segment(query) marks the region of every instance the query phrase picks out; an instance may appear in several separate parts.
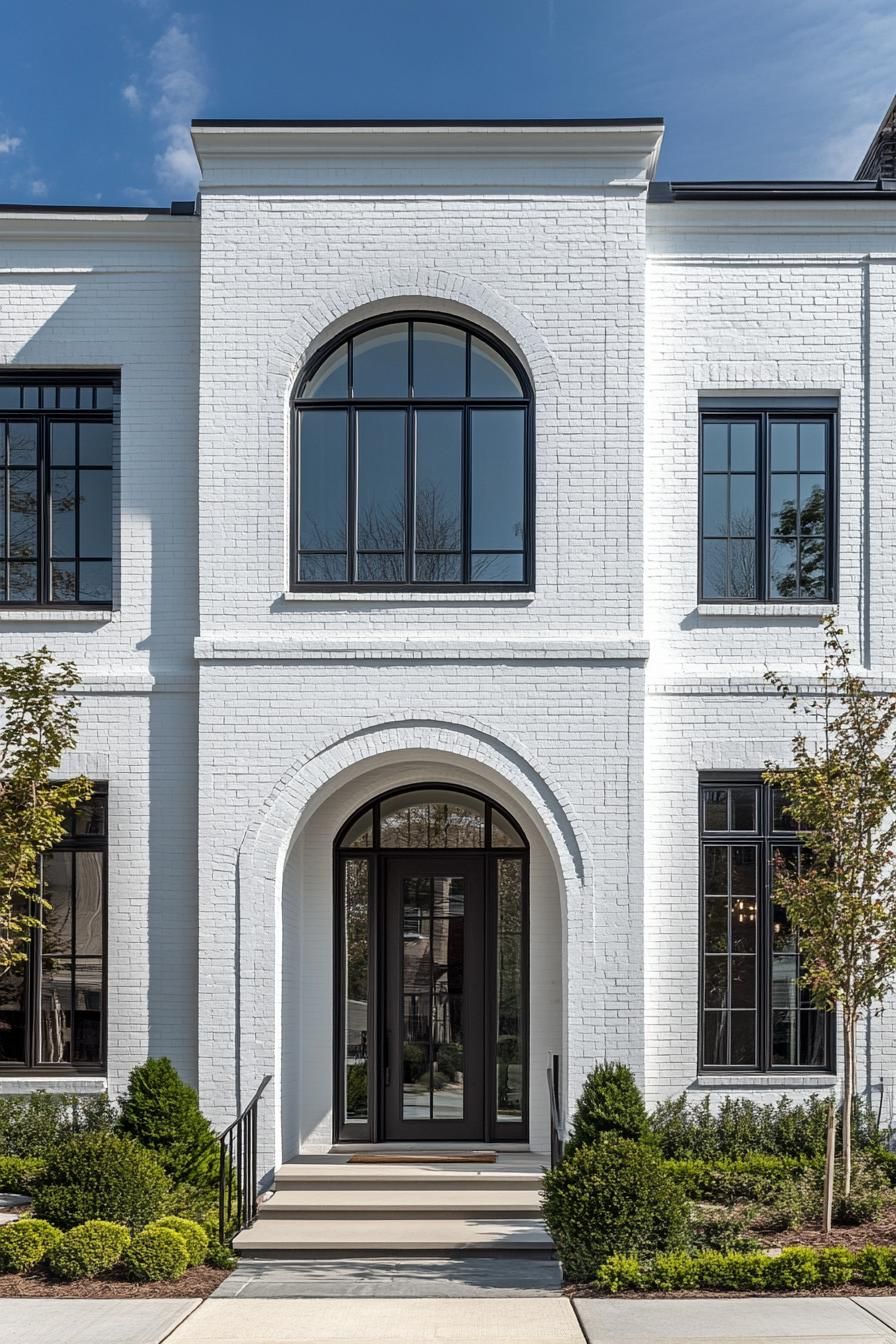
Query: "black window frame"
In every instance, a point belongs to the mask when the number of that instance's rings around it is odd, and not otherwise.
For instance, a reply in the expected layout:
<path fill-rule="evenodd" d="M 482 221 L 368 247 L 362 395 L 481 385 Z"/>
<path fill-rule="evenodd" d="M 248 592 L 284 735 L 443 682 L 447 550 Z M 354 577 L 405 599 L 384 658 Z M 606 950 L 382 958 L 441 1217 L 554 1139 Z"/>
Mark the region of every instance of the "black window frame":
<path fill-rule="evenodd" d="M 99 798 L 103 803 L 103 835 L 74 833 L 73 825 L 49 853 L 102 853 L 102 898 L 103 902 L 101 972 L 102 1013 L 100 1057 L 97 1061 L 81 1062 L 74 1061 L 46 1062 L 41 1060 L 41 1032 L 42 928 L 36 927 L 31 930 L 24 979 L 25 1025 L 25 1061 L 0 1060 L 0 1077 L 9 1075 L 86 1076 L 102 1076 L 106 1073 L 108 1054 L 108 984 L 109 848 L 108 782 L 93 781 L 92 800 Z M 75 969 L 77 959 L 74 947 L 68 959 L 72 962 L 72 984 L 77 984 Z"/>
<path fill-rule="evenodd" d="M 115 491 L 117 471 L 113 440 L 113 456 L 109 467 L 78 465 L 77 470 L 108 471 L 112 482 L 110 495 L 112 548 L 109 556 L 79 556 L 77 537 L 75 557 L 61 557 L 66 563 L 73 562 L 76 568 L 82 560 L 109 564 L 111 577 L 109 598 L 61 599 L 52 597 L 51 546 L 52 493 L 51 446 L 51 426 L 55 423 L 103 423 L 115 426 L 117 420 L 116 399 L 120 389 L 120 374 L 116 371 L 88 370 L 57 372 L 45 369 L 32 373 L 26 370 L 8 370 L 0 375 L 0 387 L 17 386 L 24 391 L 39 390 L 40 405 L 17 409 L 0 407 L 0 422 L 18 423 L 37 422 L 37 428 L 37 596 L 33 599 L 11 601 L 0 595 L 0 610 L 71 609 L 113 609 L 116 577 L 115 534 Z M 110 389 L 109 407 L 45 406 L 43 389 L 80 389 L 85 387 Z M 4 554 L 0 559 L 5 568 L 7 561 Z"/>
<path fill-rule="evenodd" d="M 298 377 L 291 399 L 289 578 L 291 592 L 408 592 L 441 593 L 483 591 L 526 592 L 535 585 L 535 398 L 530 378 L 520 360 L 490 332 L 470 322 L 437 311 L 413 309 L 389 312 L 346 328 L 314 354 Z M 299 421 L 301 409 L 348 410 L 348 454 L 346 562 L 349 575 L 354 574 L 357 551 L 357 475 L 356 418 L 352 411 L 371 409 L 403 411 L 406 415 L 405 456 L 405 490 L 406 500 L 404 561 L 406 575 L 413 574 L 415 485 L 412 416 L 414 409 L 463 412 L 462 451 L 462 529 L 461 550 L 462 580 L 446 582 L 419 581 L 409 577 L 400 582 L 364 581 L 352 578 L 330 582 L 302 580 L 299 576 L 299 480 L 300 464 Z M 407 397 L 353 398 L 349 363 L 349 396 L 336 399 L 302 399 L 303 389 L 337 348 L 370 330 L 403 322 L 452 327 L 466 334 L 466 395 L 462 397 L 418 398 L 413 396 L 413 328 L 409 332 L 409 391 Z M 472 512 L 471 469 L 471 411 L 520 408 L 524 413 L 523 550 L 504 553 L 522 555 L 523 573 L 521 580 L 491 582 L 471 576 L 472 554 L 470 527 Z M 509 366 L 520 384 L 521 396 L 511 398 L 471 397 L 471 338 L 484 342 Z"/>
<path fill-rule="evenodd" d="M 761 774 L 754 772 L 700 772 L 698 788 L 698 867 L 697 882 L 699 934 L 698 938 L 699 958 L 697 1018 L 698 1042 L 697 1062 L 699 1075 L 781 1076 L 786 1075 L 836 1075 L 836 1013 L 826 1012 L 824 1064 L 776 1064 L 773 1060 L 772 1018 L 773 904 L 774 849 L 787 845 L 802 850 L 806 843 L 792 824 L 774 829 L 775 788 L 764 783 Z M 757 848 L 756 971 L 756 1065 L 729 1064 L 706 1064 L 705 1059 L 705 971 L 704 850 L 711 845 L 753 847 Z M 754 788 L 757 793 L 755 828 L 749 829 L 712 830 L 705 826 L 704 797 L 708 790 Z"/>
<path fill-rule="evenodd" d="M 829 398 L 729 400 L 710 398 L 700 401 L 699 412 L 698 496 L 698 602 L 702 605 L 809 605 L 837 602 L 839 459 L 839 407 Z M 823 593 L 804 596 L 778 596 L 772 594 L 770 585 L 771 503 L 770 427 L 774 422 L 823 421 L 827 427 L 825 523 L 825 568 Z M 706 595 L 704 578 L 704 425 L 711 423 L 753 423 L 757 425 L 755 575 L 755 594 L 751 596 Z"/>

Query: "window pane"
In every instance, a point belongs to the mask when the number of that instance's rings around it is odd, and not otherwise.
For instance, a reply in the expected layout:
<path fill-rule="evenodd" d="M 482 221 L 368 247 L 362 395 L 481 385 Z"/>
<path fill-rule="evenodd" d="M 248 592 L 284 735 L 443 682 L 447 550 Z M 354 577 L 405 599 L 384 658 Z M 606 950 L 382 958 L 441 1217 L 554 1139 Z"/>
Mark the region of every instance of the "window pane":
<path fill-rule="evenodd" d="M 78 440 L 79 466 L 112 467 L 112 423 L 80 422 Z"/>
<path fill-rule="evenodd" d="M 772 474 L 770 482 L 771 529 L 773 533 L 786 537 L 794 537 L 797 531 L 797 476 L 788 474 Z"/>
<path fill-rule="evenodd" d="M 796 571 L 796 542 L 776 540 L 771 544 L 770 575 L 771 596 L 778 598 L 790 598 L 798 596 L 798 585 Z"/>
<path fill-rule="evenodd" d="M 347 556 L 343 553 L 326 555 L 303 554 L 300 558 L 299 577 L 301 581 L 314 583 L 343 582 L 347 581 Z"/>
<path fill-rule="evenodd" d="M 380 842 L 383 847 L 396 848 L 483 848 L 485 841 L 485 811 L 483 802 L 466 794 L 440 790 L 417 790 L 410 794 L 402 794 L 381 803 Z"/>
<path fill-rule="evenodd" d="M 14 385 L 0 384 L 0 408 L 19 410 L 21 403 L 21 389 L 19 385 Z"/>
<path fill-rule="evenodd" d="M 25 970 L 20 964 L 0 972 L 0 1061 L 25 1063 L 25 1034 L 26 1024 L 25 991 Z"/>
<path fill-rule="evenodd" d="M 113 388 L 108 386 L 104 387 L 101 386 L 96 388 L 95 396 L 96 398 L 96 409 L 111 409 L 113 406 Z"/>
<path fill-rule="evenodd" d="M 45 1063 L 61 1063 L 70 1061 L 71 1031 L 71 963 L 66 960 L 44 958 L 42 966 L 40 1006 L 40 1060 Z"/>
<path fill-rule="evenodd" d="M 497 862 L 498 935 L 496 1068 L 497 1076 L 497 1117 L 499 1122 L 519 1120 L 522 1115 L 523 1077 L 523 935 L 522 862 L 518 859 L 502 859 Z"/>
<path fill-rule="evenodd" d="M 799 1015 L 799 1063 L 801 1067 L 824 1067 L 826 1061 L 828 1028 L 826 1014 L 816 1010 L 803 1010 Z"/>
<path fill-rule="evenodd" d="M 732 422 L 730 428 L 730 467 L 732 472 L 755 472 L 756 466 L 756 452 L 757 426 L 755 422 Z"/>
<path fill-rule="evenodd" d="M 734 1009 L 754 1008 L 756 1003 L 755 982 L 755 957 L 750 955 L 733 955 L 731 959 L 731 1004 Z"/>
<path fill-rule="evenodd" d="M 801 598 L 824 598 L 826 589 L 825 578 L 825 547 L 823 538 L 802 539 L 799 545 L 800 562 L 799 581 Z"/>
<path fill-rule="evenodd" d="M 774 1011 L 772 1015 L 772 1063 L 776 1066 L 796 1066 L 798 1059 L 798 1035 L 797 1026 L 798 1016 L 796 1012 L 788 1011 Z"/>
<path fill-rule="evenodd" d="M 75 928 L 76 932 L 75 952 L 79 956 L 101 956 L 103 952 L 103 855 L 99 852 L 84 852 L 75 854 L 76 900 Z"/>
<path fill-rule="evenodd" d="M 525 843 L 519 832 L 509 820 L 493 809 L 491 816 L 491 846 L 496 847 L 523 848 Z"/>
<path fill-rule="evenodd" d="M 78 601 L 87 602 L 109 603 L 112 599 L 112 569 L 111 562 L 84 560 L 78 564 L 79 584 Z"/>
<path fill-rule="evenodd" d="M 368 1007 L 369 939 L 368 929 L 369 867 L 367 860 L 346 860 L 344 871 L 345 887 L 344 904 L 345 938 L 344 1068 L 345 1120 L 362 1121 L 368 1117 Z"/>
<path fill-rule="evenodd" d="M 724 1066 L 728 1061 L 727 1027 L 728 1023 L 728 1014 L 721 1011 L 708 1011 L 703 1013 L 703 1044 L 704 1064 L 708 1067 L 717 1067 Z"/>
<path fill-rule="evenodd" d="M 756 1067 L 756 1017 L 753 1011 L 732 1011 L 731 1018 L 731 1065 L 735 1067 Z"/>
<path fill-rule="evenodd" d="M 377 327 L 353 337 L 353 394 L 355 398 L 407 398 L 409 394 L 408 377 L 408 326 L 405 322 Z"/>
<path fill-rule="evenodd" d="M 299 544 L 301 549 L 339 552 L 346 550 L 348 431 L 348 413 L 341 411 L 302 412 L 300 417 Z"/>
<path fill-rule="evenodd" d="M 756 596 L 756 570 L 755 561 L 756 551 L 755 542 L 733 538 L 729 543 L 728 551 L 729 565 L 729 595 L 741 599 L 746 599 Z"/>
<path fill-rule="evenodd" d="M 8 568 L 7 593 L 10 602 L 32 602 L 37 600 L 37 566 L 33 563 L 9 563 Z"/>
<path fill-rule="evenodd" d="M 827 425 L 823 422 L 802 422 L 799 429 L 799 467 L 801 472 L 824 472 L 826 468 Z"/>
<path fill-rule="evenodd" d="M 373 817 L 372 810 L 368 809 L 352 826 L 346 833 L 341 842 L 342 846 L 349 847 L 370 848 L 373 844 Z"/>
<path fill-rule="evenodd" d="M 416 438 L 416 550 L 424 553 L 459 552 L 462 542 L 462 478 L 461 465 L 463 416 L 461 411 L 418 411 L 415 416 Z"/>
<path fill-rule="evenodd" d="M 94 388 L 91 386 L 83 386 L 78 389 L 78 405 L 79 409 L 88 410 L 93 410 L 94 394 Z"/>
<path fill-rule="evenodd" d="M 702 552 L 702 595 L 706 598 L 722 598 L 728 596 L 727 554 L 729 545 L 723 540 L 703 541 Z"/>
<path fill-rule="evenodd" d="M 69 386 L 62 386 L 58 388 L 58 405 L 60 409 L 75 409 L 77 404 L 77 388 Z"/>
<path fill-rule="evenodd" d="M 77 602 L 77 566 L 75 561 L 54 561 L 51 565 L 51 596 L 53 601 L 68 602 Z"/>
<path fill-rule="evenodd" d="M 471 441 L 472 549 L 476 551 L 522 550 L 524 542 L 525 448 L 525 412 L 521 409 L 503 410 L 476 410 L 471 413 Z"/>
<path fill-rule="evenodd" d="M 51 466 L 74 466 L 76 461 L 76 441 L 77 427 L 73 422 L 52 423 L 50 427 L 51 459 Z"/>
<path fill-rule="evenodd" d="M 94 793 L 91 798 L 83 802 L 77 807 L 70 832 L 78 836 L 100 836 L 105 834 L 106 806 L 106 795 L 99 793 Z"/>
<path fill-rule="evenodd" d="M 728 790 L 724 788 L 708 788 L 703 790 L 703 825 L 705 830 L 720 831 L 726 831 L 728 827 Z"/>
<path fill-rule="evenodd" d="M 485 583 L 521 583 L 524 579 L 524 558 L 522 554 L 497 553 L 474 553 L 471 558 L 471 576 L 474 581 Z"/>
<path fill-rule="evenodd" d="M 37 425 L 33 423 L 18 423 L 14 422 L 9 424 L 8 431 L 8 458 L 10 466 L 18 466 L 35 467 L 37 460 Z"/>
<path fill-rule="evenodd" d="M 348 346 L 347 342 L 331 353 L 317 371 L 307 382 L 301 392 L 302 399 L 334 400 L 348 398 Z"/>
<path fill-rule="evenodd" d="M 731 869 L 732 895 L 755 895 L 757 890 L 757 869 L 758 851 L 756 847 L 737 845 L 731 848 Z"/>
<path fill-rule="evenodd" d="M 37 473 L 32 470 L 18 470 L 8 472 L 9 486 L 9 554 L 11 558 L 22 559 L 37 557 Z"/>
<path fill-rule="evenodd" d="M 99 557 L 111 555 L 112 547 L 112 502 L 111 497 L 112 479 L 111 472 L 102 470 L 87 470 L 79 472 L 79 554 L 83 557 Z"/>
<path fill-rule="evenodd" d="M 415 397 L 440 397 L 463 398 L 466 394 L 466 333 L 459 329 L 440 324 L 415 322 L 413 330 L 413 388 Z"/>
<path fill-rule="evenodd" d="M 707 1008 L 724 1008 L 728 1006 L 728 957 L 719 955 L 707 955 L 704 959 L 704 1003 Z"/>
<path fill-rule="evenodd" d="M 520 397 L 523 392 L 518 380 L 510 367 L 501 355 L 490 346 L 473 336 L 471 340 L 471 396 L 478 398 L 497 398 Z"/>
<path fill-rule="evenodd" d="M 415 558 L 415 580 L 419 583 L 460 583 L 463 577 L 462 568 L 462 558 L 460 554 L 441 553 L 431 554 L 417 551 Z"/>
<path fill-rule="evenodd" d="M 732 818 L 732 829 L 736 831 L 755 831 L 756 825 L 757 789 L 750 787 L 748 788 L 735 788 L 731 790 Z"/>
<path fill-rule="evenodd" d="M 757 903 L 753 897 L 738 897 L 732 901 L 731 916 L 731 952 L 736 953 L 755 953 L 756 945 L 756 925 Z"/>
<path fill-rule="evenodd" d="M 704 949 L 707 954 L 726 954 L 728 950 L 728 901 L 726 897 L 707 897 L 704 904 Z"/>
<path fill-rule="evenodd" d="M 727 472 L 729 468 L 728 453 L 728 433 L 729 427 L 727 423 L 705 420 L 703 424 L 703 471 L 708 472 Z"/>
<path fill-rule="evenodd" d="M 359 552 L 357 564 L 358 570 L 357 577 L 359 582 L 393 584 L 406 582 L 406 564 L 404 554 Z"/>
<path fill-rule="evenodd" d="M 797 427 L 795 423 L 773 421 L 770 425 L 770 464 L 773 472 L 794 472 L 798 469 L 797 450 Z"/>
<path fill-rule="evenodd" d="M 51 470 L 52 511 L 51 516 L 51 554 L 60 557 L 74 557 L 76 553 L 76 474 L 74 470 Z"/>
<path fill-rule="evenodd" d="M 43 890 L 50 907 L 44 914 L 44 930 L 42 938 L 43 952 L 45 956 L 68 958 L 72 950 L 72 894 L 73 854 L 55 850 L 45 855 L 42 862 Z"/>
<path fill-rule="evenodd" d="M 751 538 L 755 536 L 755 511 L 756 479 L 754 475 L 741 474 L 730 476 L 730 535 L 737 538 Z"/>
<path fill-rule="evenodd" d="M 73 1045 L 73 1062 L 83 1064 L 100 1062 L 102 1055 L 103 992 L 102 962 L 97 958 L 80 958 L 75 965 L 74 1022 Z"/>
<path fill-rule="evenodd" d="M 825 477 L 816 475 L 804 474 L 799 477 L 800 509 L 800 532 L 804 535 L 816 535 L 824 532 L 826 506 Z"/>
<path fill-rule="evenodd" d="M 704 847 L 704 891 L 706 895 L 727 896 L 729 889 L 728 869 L 729 851 L 729 845 L 709 845 Z"/>
<path fill-rule="evenodd" d="M 728 487 L 729 477 L 725 475 L 705 475 L 703 481 L 703 495 L 702 499 L 703 515 L 702 529 L 704 537 L 726 537 L 728 533 Z"/>
<path fill-rule="evenodd" d="M 406 412 L 390 411 L 359 411 L 357 420 L 358 484 L 358 518 L 357 525 L 359 550 L 382 552 L 402 552 L 401 575 L 403 579 L 405 534 L 405 490 Z"/>

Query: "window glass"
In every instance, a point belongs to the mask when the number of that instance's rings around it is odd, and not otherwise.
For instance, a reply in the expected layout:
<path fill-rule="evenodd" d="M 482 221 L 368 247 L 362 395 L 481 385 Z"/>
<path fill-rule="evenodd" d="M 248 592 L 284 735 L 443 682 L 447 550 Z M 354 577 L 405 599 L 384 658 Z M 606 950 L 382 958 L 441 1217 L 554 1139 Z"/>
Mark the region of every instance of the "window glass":
<path fill-rule="evenodd" d="M 348 345 L 344 344 L 337 348 L 308 380 L 301 395 L 306 399 L 333 400 L 345 399 L 348 394 Z"/>
<path fill-rule="evenodd" d="M 473 335 L 471 341 L 470 396 L 477 398 L 489 399 L 516 398 L 522 396 L 522 389 L 516 376 L 506 361 L 495 349 Z"/>
<path fill-rule="evenodd" d="M 352 341 L 352 383 L 354 399 L 371 398 L 394 398 L 405 399 L 409 396 L 408 323 L 376 326 L 355 336 Z"/>
<path fill-rule="evenodd" d="M 442 324 L 415 321 L 413 329 L 413 389 L 415 398 L 463 398 L 466 393 L 466 333 L 459 329 Z"/>
<path fill-rule="evenodd" d="M 462 468 L 463 412 L 454 410 L 418 410 L 415 414 L 415 493 L 416 497 L 415 548 L 417 577 L 425 574 L 427 582 L 458 582 L 462 577 Z"/>
<path fill-rule="evenodd" d="M 482 801 L 465 794 L 441 790 L 420 790 L 383 801 L 380 812 L 380 845 L 390 848 L 482 848 L 485 843 L 485 809 Z"/>
<path fill-rule="evenodd" d="M 345 953 L 344 972 L 345 998 L 343 1006 L 344 1028 L 344 1119 L 349 1122 L 366 1122 L 368 1115 L 368 977 L 369 955 L 369 860 L 351 859 L 344 862 L 344 899 Z"/>
<path fill-rule="evenodd" d="M 346 499 L 348 464 L 348 415 L 347 411 L 302 411 L 300 428 L 299 526 L 300 544 L 303 552 L 326 552 L 330 555 L 320 560 L 305 557 L 313 570 L 316 562 L 342 580 L 346 573 Z"/>

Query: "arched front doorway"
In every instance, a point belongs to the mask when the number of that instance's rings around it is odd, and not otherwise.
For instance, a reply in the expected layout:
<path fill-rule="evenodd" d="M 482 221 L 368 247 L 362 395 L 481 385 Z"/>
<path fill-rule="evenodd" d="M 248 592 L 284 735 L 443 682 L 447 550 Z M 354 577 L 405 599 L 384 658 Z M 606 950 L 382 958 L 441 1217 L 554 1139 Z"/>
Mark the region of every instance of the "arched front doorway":
<path fill-rule="evenodd" d="M 387 792 L 357 810 L 340 830 L 335 843 L 335 918 L 337 961 L 335 969 L 335 1137 L 345 1142 L 438 1142 L 525 1141 L 528 1137 L 528 845 L 521 828 L 507 812 L 484 795 L 451 785 L 423 784 Z"/>

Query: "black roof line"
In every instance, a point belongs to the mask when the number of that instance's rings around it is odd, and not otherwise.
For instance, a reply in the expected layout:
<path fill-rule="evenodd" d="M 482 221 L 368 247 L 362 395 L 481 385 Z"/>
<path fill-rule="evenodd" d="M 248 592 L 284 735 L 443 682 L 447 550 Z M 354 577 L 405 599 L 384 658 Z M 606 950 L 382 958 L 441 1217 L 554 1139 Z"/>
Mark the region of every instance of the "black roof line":
<path fill-rule="evenodd" d="M 357 128 L 493 128 L 508 127 L 531 128 L 550 126 L 574 128 L 607 127 L 664 126 L 663 118 L 655 117 L 631 118 L 583 118 L 467 119 L 463 118 L 413 119 L 232 119 L 195 118 L 191 124 L 194 128 L 292 128 L 301 129 L 334 128 L 348 129 Z"/>
<path fill-rule="evenodd" d="M 655 181 L 648 185 L 648 202 L 654 203 L 683 201 L 786 200 L 881 200 L 890 199 L 896 201 L 896 181 L 889 179 L 870 179 L 854 181 L 795 180 L 787 181 Z"/>
<path fill-rule="evenodd" d="M 166 207 L 125 205 L 50 204 L 46 203 L 0 203 L 0 214 L 37 213 L 62 214 L 82 214 L 160 216 L 191 215 L 195 214 L 195 202 L 175 201 Z"/>

